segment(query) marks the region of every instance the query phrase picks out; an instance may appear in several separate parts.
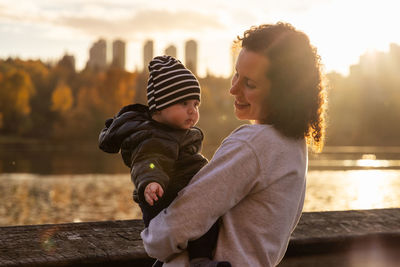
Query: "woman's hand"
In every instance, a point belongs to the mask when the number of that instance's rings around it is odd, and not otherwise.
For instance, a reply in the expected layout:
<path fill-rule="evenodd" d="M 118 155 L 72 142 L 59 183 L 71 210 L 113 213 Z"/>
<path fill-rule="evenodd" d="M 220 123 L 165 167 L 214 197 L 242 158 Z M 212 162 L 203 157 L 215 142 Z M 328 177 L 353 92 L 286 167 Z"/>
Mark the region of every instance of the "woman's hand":
<path fill-rule="evenodd" d="M 158 200 L 158 197 L 162 197 L 164 193 L 163 189 L 161 185 L 155 182 L 150 182 L 146 187 L 144 191 L 144 196 L 147 203 L 151 206 L 153 206 L 154 202 Z"/>

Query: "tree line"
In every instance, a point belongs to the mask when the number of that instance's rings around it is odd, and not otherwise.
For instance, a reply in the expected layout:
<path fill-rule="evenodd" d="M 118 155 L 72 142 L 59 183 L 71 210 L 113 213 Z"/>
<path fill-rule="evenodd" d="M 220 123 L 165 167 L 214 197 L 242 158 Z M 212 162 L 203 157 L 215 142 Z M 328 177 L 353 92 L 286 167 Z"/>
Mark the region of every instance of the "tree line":
<path fill-rule="evenodd" d="M 57 142 L 96 142 L 105 120 L 117 113 L 122 106 L 133 103 L 146 103 L 146 89 L 148 73 L 144 72 L 129 72 L 114 67 L 104 71 L 94 71 L 87 68 L 79 72 L 75 71 L 74 66 L 65 58 L 53 65 L 37 60 L 10 59 L 0 60 L 0 136 L 10 136 L 24 138 L 32 138 Z M 358 64 L 351 66 L 349 75 L 345 76 L 333 72 L 326 75 L 328 83 L 328 112 L 327 145 L 400 145 L 400 58 L 400 46 L 392 44 L 389 52 L 375 52 L 362 55 Z M 199 78 L 202 89 L 202 102 L 200 108 L 200 120 L 199 125 L 205 133 L 205 145 L 216 146 L 234 129 L 243 123 L 235 119 L 233 111 L 233 99 L 229 94 L 230 78 L 217 77 L 208 74 L 205 78 Z"/>
<path fill-rule="evenodd" d="M 336 73 L 329 73 L 327 76 L 330 87 L 328 95 L 328 112 L 327 145 L 353 145 L 376 146 L 400 146 L 400 46 L 396 44 L 391 44 L 389 52 L 371 52 L 364 54 L 360 57 L 359 63 L 350 67 L 350 72 L 348 76 L 343 76 Z"/>
<path fill-rule="evenodd" d="M 71 62 L 64 58 L 54 65 L 47 64 L 39 60 L 24 60 L 8 58 L 0 61 L 0 136 L 7 137 L 31 138 L 59 142 L 97 142 L 98 134 L 103 127 L 106 119 L 112 117 L 125 105 L 133 103 L 139 103 L 146 104 L 146 91 L 148 72 L 130 72 L 111 67 L 105 71 L 98 71 L 87 68 L 77 73 Z M 227 87 L 229 90 L 230 79 L 209 76 L 200 80 L 202 88 L 201 122 L 198 124 L 210 135 L 206 138 L 212 143 L 218 144 L 226 134 L 224 132 L 232 130 L 240 124 L 233 116 L 232 102 L 227 93 Z M 216 122 L 220 127 L 214 128 Z"/>

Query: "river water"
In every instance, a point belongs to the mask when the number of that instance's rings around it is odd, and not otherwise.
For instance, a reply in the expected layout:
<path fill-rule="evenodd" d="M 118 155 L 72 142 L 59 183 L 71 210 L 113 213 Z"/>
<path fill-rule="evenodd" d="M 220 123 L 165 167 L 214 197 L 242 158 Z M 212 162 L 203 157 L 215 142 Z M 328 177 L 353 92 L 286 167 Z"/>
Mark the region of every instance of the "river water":
<path fill-rule="evenodd" d="M 130 181 L 129 169 L 122 164 L 119 155 L 111 155 L 83 150 L 72 154 L 67 154 L 60 150 L 50 150 L 44 154 L 42 148 L 40 155 L 29 149 L 10 150 L 4 149 L 0 155 L 0 225 L 16 225 L 129 219 L 137 219 L 141 217 L 140 209 L 132 200 L 133 185 Z M 310 154 L 306 196 L 304 207 L 304 211 L 325 211 L 359 209 L 392 208 L 400 208 L 400 151 L 398 147 L 377 148 L 369 147 L 341 147 L 331 148 L 327 147 L 324 153 L 317 155 Z"/>

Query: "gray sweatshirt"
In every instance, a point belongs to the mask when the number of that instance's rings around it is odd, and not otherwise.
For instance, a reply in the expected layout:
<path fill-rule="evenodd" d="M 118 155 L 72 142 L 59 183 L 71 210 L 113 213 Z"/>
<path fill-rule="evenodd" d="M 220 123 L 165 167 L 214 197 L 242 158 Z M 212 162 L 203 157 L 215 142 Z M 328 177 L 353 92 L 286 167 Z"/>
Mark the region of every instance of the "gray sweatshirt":
<path fill-rule="evenodd" d="M 148 254 L 165 262 L 164 266 L 188 266 L 188 258 L 185 250 L 188 242 L 202 236 L 221 217 L 220 230 L 214 259 L 231 261 L 232 266 L 276 266 L 284 255 L 291 234 L 299 220 L 304 202 L 305 188 L 305 177 L 307 169 L 307 147 L 304 139 L 298 140 L 285 137 L 269 125 L 244 125 L 236 130 L 224 140 L 210 162 L 195 175 L 188 186 L 182 190 L 172 204 L 151 221 L 149 227 L 142 231 L 141 236 Z"/>

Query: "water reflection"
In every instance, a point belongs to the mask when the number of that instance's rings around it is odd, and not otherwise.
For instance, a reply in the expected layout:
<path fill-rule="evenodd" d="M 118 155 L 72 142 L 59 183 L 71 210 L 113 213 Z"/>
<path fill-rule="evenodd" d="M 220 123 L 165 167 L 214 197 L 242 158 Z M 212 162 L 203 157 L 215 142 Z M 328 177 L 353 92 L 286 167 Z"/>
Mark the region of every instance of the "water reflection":
<path fill-rule="evenodd" d="M 122 162 L 120 154 L 107 154 L 101 151 L 95 146 L 66 149 L 42 146 L 7 146 L 3 144 L 0 148 L 0 193 L 1 197 L 0 208 L 0 225 L 34 224 L 106 220 L 133 219 L 141 217 L 140 210 L 133 202 L 131 196 L 133 188 L 129 175 L 129 170 Z M 323 154 L 310 154 L 309 169 L 307 180 L 307 188 L 304 211 L 323 211 L 384 208 L 400 208 L 400 151 L 400 147 L 381 148 L 363 147 L 326 147 Z M 202 150 L 209 159 L 217 147 L 206 147 Z"/>
<path fill-rule="evenodd" d="M 397 193 L 400 191 L 400 170 L 351 170 L 347 171 L 311 171 L 308 173 L 307 190 L 304 211 L 322 211 L 343 210 L 362 209 L 391 208 L 400 207 L 400 194 Z"/>
<path fill-rule="evenodd" d="M 82 174 L 76 175 L 53 175 L 19 174 L 15 173 L 13 174 L 0 174 L 0 193 L 1 197 L 0 208 L 0 226 L 9 225 L 43 224 L 50 223 L 97 221 L 140 218 L 140 210 L 134 203 L 132 199 L 133 184 L 131 183 L 129 173 L 122 175 L 100 175 L 94 174 L 86 175 Z"/>
<path fill-rule="evenodd" d="M 67 147 L 62 145 L 57 146 L 46 144 L 22 144 L 18 145 L 12 144 L 8 145 L 0 143 L 0 173 L 29 173 L 50 175 L 51 174 L 69 174 L 118 173 L 125 173 L 130 170 L 122 163 L 121 155 L 104 153 L 98 148 L 96 144 L 76 146 L 71 146 Z"/>
<path fill-rule="evenodd" d="M 373 169 L 400 169 L 400 154 L 396 153 L 386 154 L 380 154 L 380 157 L 384 157 L 382 159 L 378 159 L 376 154 L 345 153 L 328 153 L 324 154 L 311 157 L 309 161 L 309 168 L 312 169 Z"/>
<path fill-rule="evenodd" d="M 36 224 L 51 223 L 129 219 L 141 219 L 140 209 L 133 202 L 131 196 L 133 187 L 128 174 L 50 175 L 22 174 L 0 174 L 0 192 L 3 201 L 0 202 L 0 225 Z M 400 207 L 400 170 L 355 170 L 343 171 L 327 170 L 323 171 L 315 170 L 308 173 L 307 182 L 307 188 L 304 211 L 323 211 L 386 208 Z"/>
<path fill-rule="evenodd" d="M 360 159 L 356 161 L 356 165 L 360 167 L 371 167 L 375 168 L 384 167 L 395 167 L 395 166 L 398 161 L 391 160 L 393 161 L 385 160 L 377 160 L 375 154 L 363 154 L 361 159 Z"/>

